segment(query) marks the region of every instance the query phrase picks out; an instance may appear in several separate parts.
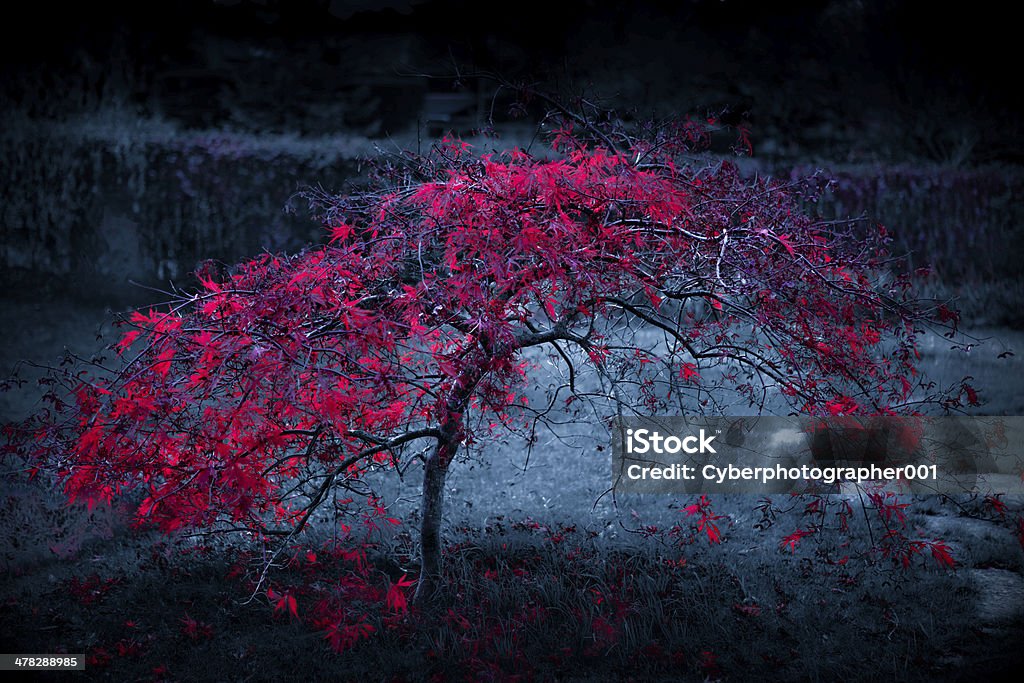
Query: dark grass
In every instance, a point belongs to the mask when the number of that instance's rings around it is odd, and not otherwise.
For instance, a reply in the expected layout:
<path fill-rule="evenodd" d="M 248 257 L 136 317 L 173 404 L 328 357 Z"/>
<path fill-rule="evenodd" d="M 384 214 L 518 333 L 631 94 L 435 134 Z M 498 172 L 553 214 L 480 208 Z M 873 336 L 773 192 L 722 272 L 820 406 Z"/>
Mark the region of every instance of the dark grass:
<path fill-rule="evenodd" d="M 684 519 L 677 530 L 611 541 L 594 532 L 552 523 L 495 518 L 485 527 L 453 529 L 445 558 L 445 589 L 428 609 L 405 611 L 384 605 L 386 589 L 410 569 L 412 546 L 406 531 L 373 534 L 363 543 L 336 551 L 310 538 L 287 554 L 297 559 L 269 574 L 272 586 L 297 596 L 298 618 L 273 608 L 262 589 L 251 599 L 261 549 L 220 542 L 163 542 L 148 533 L 124 532 L 72 559 L 24 567 L 5 576 L 0 617 L 3 652 L 87 652 L 90 659 L 86 673 L 40 675 L 39 680 L 379 680 L 969 680 L 1005 672 L 1022 663 L 1018 646 L 1024 627 L 1020 620 L 987 622 L 978 618 L 978 590 L 972 572 L 995 561 L 1019 573 L 1022 564 L 1020 549 L 1006 544 L 1007 529 L 990 521 L 991 538 L 983 539 L 970 529 L 950 541 L 963 547 L 979 541 L 979 550 L 959 553 L 961 568 L 948 572 L 924 560 L 906 569 L 867 561 L 865 530 L 803 542 L 794 553 L 779 550 L 774 531 L 726 520 L 723 544 L 709 545 Z M 368 623 L 374 630 L 336 652 L 317 618 L 325 613 L 344 624 Z M 917 526 L 954 510 L 934 499 L 912 523 Z M 357 546 L 368 550 L 365 566 L 346 553 Z M 799 514 L 785 513 L 775 524 L 800 524 Z M 718 501 L 723 511 L 738 510 L 738 501 Z M 317 603 L 326 598 L 334 611 L 318 610 Z M 853 559 L 839 565 L 839 553 L 851 553 Z"/>

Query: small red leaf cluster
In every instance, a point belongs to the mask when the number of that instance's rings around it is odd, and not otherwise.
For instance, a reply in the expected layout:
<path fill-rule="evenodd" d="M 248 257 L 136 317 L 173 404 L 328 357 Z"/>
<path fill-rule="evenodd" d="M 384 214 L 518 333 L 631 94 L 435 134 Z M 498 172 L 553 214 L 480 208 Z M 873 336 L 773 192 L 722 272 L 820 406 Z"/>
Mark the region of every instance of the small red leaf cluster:
<path fill-rule="evenodd" d="M 956 569 L 957 563 L 948 544 L 938 539 L 916 538 L 907 535 L 908 522 L 907 513 L 910 504 L 894 491 L 886 490 L 880 483 L 859 484 L 865 522 L 878 530 L 877 540 L 869 533 L 875 545 L 863 549 L 862 555 L 872 562 L 879 557 L 890 560 L 901 568 L 909 568 L 914 558 L 925 555 L 926 550 L 939 568 Z M 778 549 L 795 553 L 802 540 L 819 534 L 828 527 L 844 534 L 850 534 L 854 511 L 851 502 L 826 495 L 814 494 L 804 506 L 804 515 L 812 519 L 807 528 L 797 529 L 782 538 Z M 844 566 L 849 562 L 849 554 L 837 559 L 825 553 L 824 559 L 829 565 Z M 829 512 L 833 512 L 834 526 L 826 525 L 826 518 Z M 848 540 L 841 544 L 840 548 L 848 548 L 852 543 Z M 999 511 L 998 505 L 988 502 L 995 511 Z"/>
<path fill-rule="evenodd" d="M 724 515 L 715 514 L 712 510 L 711 501 L 707 496 L 702 494 L 698 502 L 685 507 L 686 516 L 697 516 L 696 530 L 699 534 L 701 532 L 705 533 L 710 543 L 716 544 L 721 542 L 721 533 L 715 521 L 728 518 Z"/>

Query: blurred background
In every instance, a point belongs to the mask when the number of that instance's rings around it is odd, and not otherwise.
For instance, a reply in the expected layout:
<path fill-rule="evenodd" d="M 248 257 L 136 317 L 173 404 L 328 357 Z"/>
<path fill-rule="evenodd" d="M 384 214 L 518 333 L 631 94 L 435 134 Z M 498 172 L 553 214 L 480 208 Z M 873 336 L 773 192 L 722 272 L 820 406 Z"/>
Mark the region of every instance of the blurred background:
<path fill-rule="evenodd" d="M 931 288 L 962 298 L 966 314 L 986 324 L 1021 326 L 1018 266 L 1022 253 L 1022 210 L 1017 202 L 1024 150 L 1015 86 L 1005 75 L 1014 58 L 1013 22 L 1000 10 L 957 14 L 914 2 L 691 0 L 673 3 L 519 2 L 486 15 L 475 4 L 442 0 L 164 0 L 151 3 L 25 4 L 4 23 L 0 155 L 4 177 L 0 257 L 3 293 L 9 297 L 82 297 L 122 305 L 152 301 L 152 294 L 129 284 L 185 283 L 199 260 L 232 262 L 263 250 L 295 250 L 323 236 L 292 195 L 305 185 L 337 190 L 360 173 L 360 159 L 383 148 L 422 146 L 450 131 L 465 137 L 488 133 L 480 144 L 499 147 L 531 143 L 539 111 L 514 106 L 510 93 L 463 74 L 488 69 L 514 82 L 535 83 L 569 96 L 582 95 L 637 118 L 689 114 L 748 128 L 754 152 L 746 170 L 778 174 L 826 169 L 838 180 L 823 213 L 868 216 L 886 223 L 917 267 L 929 263 L 937 271 Z"/>

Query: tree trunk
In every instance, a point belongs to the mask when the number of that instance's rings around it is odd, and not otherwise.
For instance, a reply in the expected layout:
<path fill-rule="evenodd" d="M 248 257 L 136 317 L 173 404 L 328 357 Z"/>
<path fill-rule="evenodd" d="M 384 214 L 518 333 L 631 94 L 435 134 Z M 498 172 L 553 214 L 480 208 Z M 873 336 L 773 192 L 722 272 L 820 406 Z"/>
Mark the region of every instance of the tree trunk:
<path fill-rule="evenodd" d="M 469 365 L 460 373 L 446 399 L 439 418 L 440 435 L 436 446 L 425 467 L 421 509 L 421 570 L 413 604 L 422 605 L 427 604 L 437 591 L 440 578 L 441 555 L 440 536 L 444 498 L 444 487 L 448 468 L 455 456 L 464 436 L 463 414 L 477 384 L 486 372 L 484 360 L 492 358 L 498 353 L 508 353 L 507 349 L 492 349 L 485 336 L 480 340 L 487 352 L 485 359 Z"/>
<path fill-rule="evenodd" d="M 440 534 L 444 496 L 444 489 L 448 465 L 452 460 L 458 445 L 454 439 L 447 439 L 439 441 L 425 466 L 421 510 L 422 516 L 420 533 L 421 549 L 421 570 L 413 602 L 419 606 L 428 603 L 437 590 L 440 576 Z"/>

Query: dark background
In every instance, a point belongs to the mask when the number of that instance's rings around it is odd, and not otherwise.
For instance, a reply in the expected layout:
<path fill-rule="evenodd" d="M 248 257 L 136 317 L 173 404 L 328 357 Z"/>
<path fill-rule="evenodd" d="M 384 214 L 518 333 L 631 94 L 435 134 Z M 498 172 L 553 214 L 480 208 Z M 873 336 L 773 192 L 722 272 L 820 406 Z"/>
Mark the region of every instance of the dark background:
<path fill-rule="evenodd" d="M 916 282 L 921 294 L 951 301 L 973 341 L 956 347 L 936 334 L 921 340 L 922 375 L 954 388 L 969 374 L 983 401 L 974 414 L 1024 415 L 1024 285 L 1019 272 L 1024 253 L 1024 145 L 1018 96 L 1019 37 L 1009 7 L 957 5 L 955 11 L 924 2 L 688 0 L 670 3 L 516 2 L 483 13 L 481 4 L 433 0 L 397 2 L 156 0 L 152 2 L 25 3 L 0 20 L 0 375 L 23 359 L 55 364 L 67 347 L 87 356 L 110 341 L 113 312 L 162 300 L 151 287 L 188 286 L 197 263 L 213 259 L 228 265 L 263 250 L 296 250 L 324 240 L 322 227 L 295 194 L 311 184 L 342 191 L 380 151 L 422 148 L 450 130 L 481 148 L 535 145 L 541 107 L 516 108 L 510 92 L 471 75 L 480 70 L 616 108 L 627 121 L 670 115 L 706 117 L 749 130 L 753 155 L 736 158 L 732 132 L 715 137 L 712 154 L 736 160 L 742 171 L 787 177 L 823 171 L 835 184 L 817 208 L 823 218 L 863 216 L 886 223 L 910 268 L 932 268 Z M 632 510 L 610 508 L 606 453 L 575 452 L 550 438 L 528 459 L 523 443 L 491 443 L 453 469 L 446 494 L 446 538 L 501 564 L 541 551 L 547 559 L 530 582 L 512 578 L 491 616 L 511 628 L 512 611 L 555 599 L 575 634 L 575 608 L 606 610 L 591 601 L 592 583 L 565 581 L 581 566 L 605 588 L 627 575 L 638 582 L 637 649 L 671 604 L 684 607 L 673 626 L 685 658 L 647 652 L 618 669 L 599 658 L 547 665 L 544 640 L 525 658 L 553 676 L 591 665 L 594 678 L 631 674 L 646 660 L 658 675 L 716 677 L 712 650 L 730 681 L 752 671 L 797 681 L 815 678 L 921 680 L 973 680 L 1018 666 L 1024 610 L 1024 558 L 1014 522 L 975 499 L 971 509 L 931 501 L 914 507 L 912 533 L 949 540 L 960 570 L 902 573 L 837 567 L 810 540 L 796 552 L 778 552 L 779 538 L 807 522 L 796 506 L 765 527 L 751 500 L 715 500 L 725 544 L 655 539 L 638 555 L 616 551 L 628 527 L 694 522 L 666 500 L 637 500 Z M 436 647 L 434 630 L 334 657 L 314 627 L 276 615 L 264 600 L 238 605 L 248 596 L 227 573 L 228 553 L 205 555 L 127 530 L 121 511 L 67 508 L 60 494 L 5 471 L 0 498 L 0 649 L 75 647 L 93 653 L 93 679 L 262 680 L 272 675 L 379 680 L 390 670 L 414 680 L 444 668 L 423 658 Z M 22 392 L 0 393 L 0 422 L 25 415 L 39 396 L 31 383 Z M 385 492 L 402 518 L 418 505 L 419 479 L 414 474 Z M 469 554 L 448 563 L 463 585 L 492 590 Z M 213 637 L 197 641 L 182 632 L 183 618 L 213 623 Z M 519 547 L 492 529 L 528 519 Z M 582 566 L 563 559 L 562 550 L 578 543 L 593 552 Z M 466 614 L 488 614 L 477 601 L 465 600 Z M 138 640 L 145 654 L 115 654 Z M 594 643 L 587 623 L 580 622 L 581 642 Z M 663 601 L 665 581 L 679 593 Z M 406 569 L 384 564 L 397 580 Z"/>
<path fill-rule="evenodd" d="M 398 132 L 414 120 L 425 92 L 452 90 L 452 83 L 426 84 L 406 76 L 411 73 L 451 74 L 453 67 L 493 70 L 511 79 L 538 80 L 609 99 L 612 104 L 669 114 L 693 108 L 725 107 L 763 131 L 803 139 L 808 128 L 829 124 L 865 139 L 843 152 L 871 156 L 897 150 L 873 150 L 873 126 L 896 128 L 908 108 L 942 126 L 996 126 L 982 132 L 990 142 L 974 160 L 1021 160 L 1012 138 L 1019 123 L 1014 84 L 1005 75 L 1014 62 L 1015 28 L 1007 9 L 939 11 L 932 4 L 909 2 L 692 0 L 672 3 L 520 2 L 483 13 L 477 4 L 446 1 L 285 2 L 186 0 L 177 2 L 76 4 L 30 3 L 4 23 L 4 92 L 11 106 L 41 115 L 64 115 L 114 95 L 147 115 L 159 114 L 190 125 L 230 125 L 317 133 L 360 128 L 373 135 Z M 341 116 L 317 116 L 315 110 L 346 104 Z M 905 154 L 925 153 L 908 145 Z"/>
<path fill-rule="evenodd" d="M 119 305 L 147 300 L 128 283 L 187 282 L 198 261 L 215 258 L 230 263 L 264 249 L 295 250 L 323 236 L 293 194 L 309 184 L 338 189 L 360 174 L 360 160 L 380 148 L 421 147 L 442 134 L 490 134 L 483 146 L 530 145 L 541 107 L 516 107 L 512 92 L 471 75 L 483 71 L 549 89 L 569 101 L 580 96 L 618 110 L 626 120 L 673 115 L 708 117 L 749 130 L 754 152 L 744 167 L 750 172 L 784 174 L 825 169 L 839 180 L 822 213 L 844 216 L 865 215 L 886 222 L 915 267 L 930 265 L 937 271 L 936 294 L 975 297 L 985 307 L 982 323 L 1020 325 L 1016 268 L 1022 253 L 1020 212 L 1015 203 L 1024 151 L 1016 88 L 1006 75 L 1014 60 L 1014 25 L 1004 10 L 953 12 L 914 2 L 693 0 L 673 3 L 521 2 L 484 13 L 478 4 L 445 1 L 309 2 L 183 0 L 171 3 L 27 4 L 4 22 L 2 73 L 4 193 L 2 283 L 6 290 L 99 295 Z M 733 137 L 724 136 L 713 150 L 729 156 Z"/>

